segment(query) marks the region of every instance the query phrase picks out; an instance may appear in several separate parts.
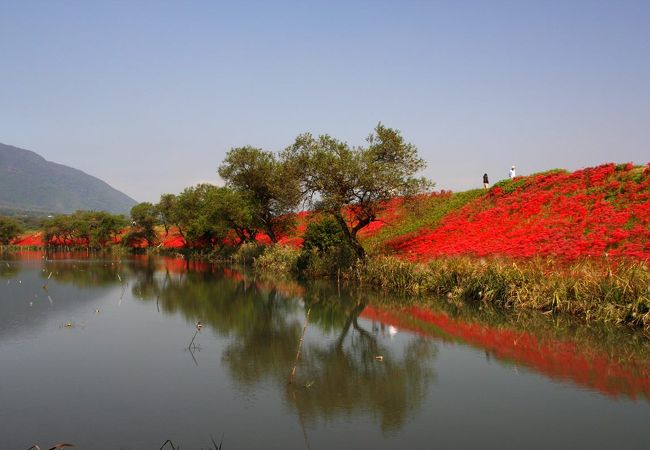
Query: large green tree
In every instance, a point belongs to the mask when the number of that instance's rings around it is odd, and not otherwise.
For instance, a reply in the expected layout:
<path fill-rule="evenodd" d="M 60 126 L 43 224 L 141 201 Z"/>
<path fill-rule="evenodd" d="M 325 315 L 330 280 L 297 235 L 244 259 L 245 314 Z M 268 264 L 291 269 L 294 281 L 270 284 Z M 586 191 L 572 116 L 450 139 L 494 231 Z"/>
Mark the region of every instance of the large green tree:
<path fill-rule="evenodd" d="M 200 184 L 187 188 L 178 195 L 171 197 L 165 197 L 167 204 L 165 208 L 165 221 L 178 228 L 179 233 L 190 247 L 221 246 L 233 232 L 237 236 L 239 243 L 254 239 L 257 232 L 256 223 L 254 217 L 254 206 L 248 194 L 226 187 L 219 187 L 209 184 Z"/>
<path fill-rule="evenodd" d="M 308 133 L 298 136 L 293 144 L 283 152 L 282 159 L 289 171 L 300 179 L 303 194 L 314 209 L 331 214 L 340 226 L 347 240 L 359 258 L 364 259 L 366 254 L 358 238 L 358 232 L 375 220 L 385 207 L 388 200 L 397 196 L 412 196 L 430 188 L 434 185 L 423 178 L 418 178 L 414 175 L 426 166 L 425 161 L 419 157 L 415 146 L 405 141 L 399 131 L 386 127 L 379 123 L 367 140 L 367 147 L 351 147 L 346 143 L 326 135 L 315 137 Z"/>
<path fill-rule="evenodd" d="M 175 199 L 171 210 L 170 219 L 174 225 L 178 228 L 179 233 L 185 240 L 188 246 L 192 247 L 212 245 L 215 239 L 219 239 L 224 234 L 217 224 L 212 222 L 209 218 L 210 214 L 208 210 L 212 198 L 217 187 L 209 184 L 204 183 L 184 189 Z"/>
<path fill-rule="evenodd" d="M 291 214 L 300 201 L 299 183 L 294 171 L 289 170 L 285 164 L 277 159 L 273 153 L 257 148 L 247 146 L 232 149 L 228 152 L 223 163 L 219 168 L 218 172 L 228 187 L 240 192 L 248 197 L 253 207 L 253 218 L 266 233 L 274 243 L 294 224 Z"/>
<path fill-rule="evenodd" d="M 151 203 L 147 202 L 143 202 L 137 204 L 132 207 L 130 212 L 132 224 L 132 228 L 124 238 L 122 242 L 128 245 L 143 240 L 150 246 L 156 245 L 158 241 L 158 237 L 155 228 L 160 221 L 159 217 L 160 215 L 157 207 Z"/>
<path fill-rule="evenodd" d="M 158 211 L 160 220 L 165 230 L 165 238 L 169 232 L 169 228 L 174 222 L 174 217 L 173 217 L 175 206 L 176 200 L 176 196 L 173 194 L 164 194 L 160 196 L 160 200 L 156 207 Z"/>
<path fill-rule="evenodd" d="M 257 224 L 254 215 L 255 207 L 249 195 L 243 192 L 226 187 L 221 187 L 213 190 L 207 210 L 208 218 L 212 223 L 217 224 L 223 229 L 234 232 L 238 239 L 239 243 L 255 240 L 257 232 Z"/>

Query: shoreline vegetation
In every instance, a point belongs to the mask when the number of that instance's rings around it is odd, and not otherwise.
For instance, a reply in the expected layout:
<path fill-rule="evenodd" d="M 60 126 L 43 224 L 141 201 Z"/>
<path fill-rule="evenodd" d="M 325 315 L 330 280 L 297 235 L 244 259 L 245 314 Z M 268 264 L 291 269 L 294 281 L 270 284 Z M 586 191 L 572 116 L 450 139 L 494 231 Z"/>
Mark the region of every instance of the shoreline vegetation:
<path fill-rule="evenodd" d="M 650 340 L 647 335 L 632 327 L 612 326 L 601 321 L 582 326 L 579 318 L 565 313 L 541 314 L 529 308 L 504 308 L 488 303 L 467 301 L 457 298 L 443 298 L 425 293 L 403 295 L 394 291 L 371 289 L 366 285 L 342 280 L 338 283 L 325 280 L 302 280 L 211 262 L 204 258 L 187 259 L 178 257 L 141 254 L 110 264 L 104 259 L 95 259 L 84 265 L 84 270 L 78 270 L 75 260 L 86 254 L 72 253 L 48 253 L 47 268 L 41 275 L 42 280 L 78 286 L 100 285 L 129 286 L 140 301 L 149 302 L 162 312 L 182 313 L 189 323 L 203 322 L 205 326 L 220 329 L 225 326 L 224 317 L 231 317 L 242 308 L 246 310 L 246 326 L 266 327 L 267 305 L 279 297 L 301 308 L 304 314 L 311 309 L 311 324 L 336 324 L 344 330 L 358 318 L 381 322 L 382 328 L 391 326 L 420 335 L 469 345 L 508 365 L 529 367 L 554 379 L 569 380 L 613 397 L 650 398 Z M 42 251 L 21 250 L 18 254 L 8 255 L 9 267 L 0 263 L 0 277 L 17 278 L 21 267 L 13 261 L 40 261 L 43 256 Z M 238 296 L 227 295 L 225 302 L 214 302 L 215 296 L 224 295 L 224 290 L 231 293 L 246 292 L 253 304 L 233 300 Z M 287 354 L 286 367 L 290 366 L 295 355 L 293 344 Z M 206 280 L 226 282 L 207 283 Z"/>
<path fill-rule="evenodd" d="M 588 322 L 596 320 L 621 324 L 650 331 L 650 274 L 646 261 L 617 261 L 586 259 L 571 263 L 562 263 L 552 258 L 535 258 L 528 260 L 516 260 L 505 258 L 441 257 L 427 263 L 411 262 L 391 256 L 375 256 L 346 270 L 328 276 L 351 284 L 375 286 L 388 291 L 411 294 L 431 294 L 449 301 L 467 301 L 507 308 L 527 308 L 549 313 L 567 313 Z M 286 247 L 267 247 L 262 255 L 253 261 L 253 268 L 264 273 L 280 273 L 300 275 L 298 262 L 301 256 L 299 251 Z"/>
<path fill-rule="evenodd" d="M 292 275 L 304 278 L 324 278 L 412 294 L 431 294 L 452 300 L 465 300 L 509 308 L 527 308 L 548 312 L 565 312 L 587 321 L 600 320 L 650 331 L 650 165 L 610 164 L 569 172 L 559 169 L 500 181 L 490 188 L 456 193 L 432 190 L 434 183 L 414 175 L 426 166 L 413 145 L 405 141 L 399 131 L 378 124 L 363 147 L 354 147 L 327 135 L 300 134 L 283 152 L 276 153 L 248 146 L 231 149 L 217 172 L 225 182 L 224 188 L 202 183 L 177 194 L 162 194 L 159 204 L 141 203 L 132 208 L 130 219 L 101 212 L 80 212 L 45 219 L 39 232 L 17 238 L 21 230 L 15 220 L 0 221 L 0 243 L 21 246 L 66 248 L 83 247 L 89 253 L 103 250 L 181 254 L 186 258 L 205 258 L 215 261 L 241 263 L 260 272 Z"/>

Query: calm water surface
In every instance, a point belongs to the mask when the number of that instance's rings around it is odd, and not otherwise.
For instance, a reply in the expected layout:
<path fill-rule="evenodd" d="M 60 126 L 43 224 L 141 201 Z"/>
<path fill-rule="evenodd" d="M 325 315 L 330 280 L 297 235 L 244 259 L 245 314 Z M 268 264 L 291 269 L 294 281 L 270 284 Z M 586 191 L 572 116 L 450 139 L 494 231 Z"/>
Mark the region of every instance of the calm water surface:
<path fill-rule="evenodd" d="M 205 264 L 187 264 L 181 259 L 135 257 L 118 260 L 89 260 L 69 255 L 52 255 L 44 261 L 40 253 L 0 254 L 0 448 L 25 449 L 35 443 L 42 447 L 66 440 L 86 449 L 158 449 L 168 438 L 183 449 L 208 448 L 212 437 L 226 449 L 447 448 L 650 448 L 650 345 L 643 335 L 609 327 L 585 327 L 567 319 L 532 313 L 509 314 L 428 299 L 425 307 L 413 307 L 408 299 L 393 299 L 361 290 L 351 293 L 326 284 L 309 286 L 246 277 L 235 271 Z M 287 384 L 308 310 L 309 316 L 302 353 L 293 385 Z"/>

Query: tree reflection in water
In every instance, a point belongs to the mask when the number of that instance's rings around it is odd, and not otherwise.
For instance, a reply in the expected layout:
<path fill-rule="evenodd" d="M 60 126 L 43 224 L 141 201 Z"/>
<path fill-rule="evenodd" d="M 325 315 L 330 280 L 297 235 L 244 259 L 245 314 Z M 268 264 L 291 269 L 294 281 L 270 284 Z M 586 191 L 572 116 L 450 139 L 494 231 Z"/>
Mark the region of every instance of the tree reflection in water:
<path fill-rule="evenodd" d="M 15 264 L 11 264 L 7 261 L 0 261 L 0 278 L 12 278 L 16 276 L 20 273 L 21 269 L 19 265 Z"/>
<path fill-rule="evenodd" d="M 305 289 L 297 285 L 284 287 L 240 278 L 220 269 L 161 276 L 154 273 L 155 266 L 143 265 L 134 272 L 133 292 L 146 301 L 159 298 L 161 311 L 169 313 L 180 313 L 192 321 L 200 321 L 220 335 L 232 338 L 222 354 L 222 361 L 238 388 L 247 389 L 256 383 L 271 382 L 283 392 L 287 404 L 295 408 L 302 421 L 309 423 L 320 419 L 332 420 L 342 415 L 366 414 L 377 418 L 382 430 L 387 432 L 399 430 L 419 407 L 434 374 L 431 363 L 438 351 L 433 341 L 420 337 L 412 337 L 401 350 L 391 348 L 378 337 L 378 330 L 367 330 L 359 322 L 359 316 L 369 300 L 361 296 L 339 296 L 337 291 L 323 285 Z M 296 382 L 288 386 L 287 379 L 295 357 L 307 308 L 311 309 L 307 340 L 303 348 Z"/>
<path fill-rule="evenodd" d="M 331 419 L 342 414 L 349 415 L 362 411 L 368 411 L 377 417 L 383 431 L 396 431 L 404 425 L 410 413 L 418 408 L 434 375 L 430 363 L 438 351 L 432 341 L 421 338 L 412 339 L 399 356 L 379 341 L 376 335 L 365 330 L 356 321 L 361 308 L 357 308 L 350 313 L 349 320 L 357 334 L 348 336 L 350 328 L 346 325 L 334 343 L 327 345 L 312 344 L 304 351 L 304 361 L 301 367 L 302 379 L 306 380 L 307 389 L 294 390 L 292 386 L 287 387 L 291 392 L 288 398 L 295 405 L 302 417 L 308 420 L 320 417 Z"/>

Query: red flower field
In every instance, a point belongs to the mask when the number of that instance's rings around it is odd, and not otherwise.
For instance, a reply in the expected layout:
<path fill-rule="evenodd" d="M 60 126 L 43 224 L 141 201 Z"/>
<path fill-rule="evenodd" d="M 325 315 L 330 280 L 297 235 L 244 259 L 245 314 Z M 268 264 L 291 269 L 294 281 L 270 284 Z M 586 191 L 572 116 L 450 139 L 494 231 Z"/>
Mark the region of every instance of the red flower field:
<path fill-rule="evenodd" d="M 515 257 L 557 256 L 571 260 L 585 256 L 621 256 L 637 259 L 650 258 L 650 164 L 644 168 L 635 168 L 630 164 L 618 166 L 607 164 L 598 167 L 585 169 L 570 173 L 555 171 L 509 180 L 492 188 L 484 195 L 448 215 L 435 227 L 421 229 L 414 233 L 392 239 L 384 244 L 387 249 L 410 260 L 427 260 L 437 256 L 466 254 L 479 256 L 500 255 Z"/>

